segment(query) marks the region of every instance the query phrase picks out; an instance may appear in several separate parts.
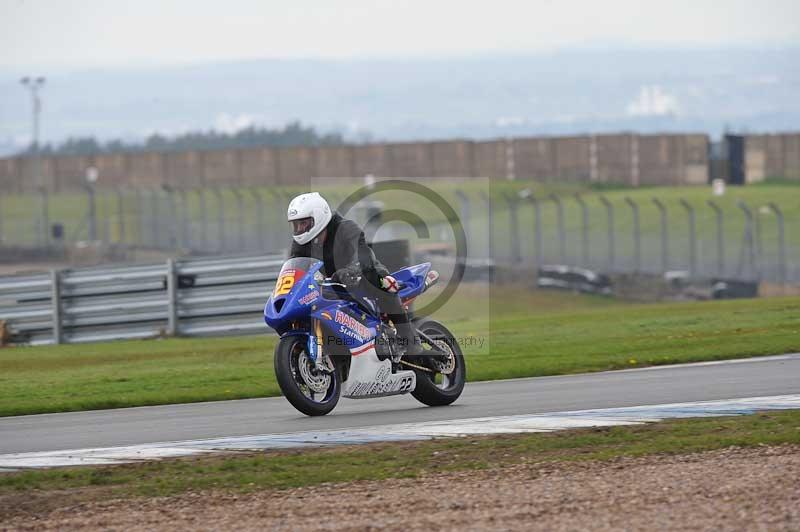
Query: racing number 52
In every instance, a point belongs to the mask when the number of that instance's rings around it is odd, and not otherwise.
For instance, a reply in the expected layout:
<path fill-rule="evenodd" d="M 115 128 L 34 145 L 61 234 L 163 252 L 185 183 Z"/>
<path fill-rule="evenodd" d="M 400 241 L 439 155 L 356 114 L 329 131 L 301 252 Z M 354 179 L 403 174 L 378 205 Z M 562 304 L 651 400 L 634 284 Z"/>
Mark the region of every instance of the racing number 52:
<path fill-rule="evenodd" d="M 294 275 L 290 274 L 285 274 L 279 278 L 276 284 L 275 291 L 276 296 L 280 295 L 284 295 L 288 293 L 294 285 L 295 279 Z"/>

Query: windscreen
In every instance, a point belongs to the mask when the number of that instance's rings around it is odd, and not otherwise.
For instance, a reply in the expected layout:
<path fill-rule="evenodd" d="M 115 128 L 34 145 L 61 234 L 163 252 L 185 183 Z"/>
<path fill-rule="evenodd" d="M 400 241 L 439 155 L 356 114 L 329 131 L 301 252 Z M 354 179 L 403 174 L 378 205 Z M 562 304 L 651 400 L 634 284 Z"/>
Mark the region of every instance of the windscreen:
<path fill-rule="evenodd" d="M 312 267 L 320 261 L 317 259 L 306 257 L 298 257 L 287 260 L 283 265 L 280 272 L 275 286 L 274 293 L 275 297 L 285 295 L 289 293 L 296 283 L 300 281 Z"/>

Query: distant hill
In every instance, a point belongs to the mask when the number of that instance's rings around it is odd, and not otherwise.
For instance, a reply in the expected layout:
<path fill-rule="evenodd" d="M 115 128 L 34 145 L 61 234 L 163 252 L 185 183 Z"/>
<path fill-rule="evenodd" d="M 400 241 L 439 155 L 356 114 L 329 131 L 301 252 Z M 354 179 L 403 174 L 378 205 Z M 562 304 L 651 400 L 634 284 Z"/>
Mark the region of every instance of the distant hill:
<path fill-rule="evenodd" d="M 277 128 L 296 120 L 325 132 L 340 131 L 349 141 L 418 139 L 616 131 L 704 131 L 718 135 L 725 128 L 755 131 L 798 129 L 800 125 L 800 49 L 767 50 L 575 50 L 533 55 L 486 55 L 467 58 L 396 60 L 266 60 L 153 69 L 94 70 L 68 73 L 35 72 L 49 77 L 44 92 L 43 132 L 49 141 L 82 136 L 139 140 L 155 132 L 166 136 L 212 128 L 229 133 L 253 125 Z M 0 72 L 0 152 L 18 149 L 30 130 L 30 104 L 14 72 Z"/>

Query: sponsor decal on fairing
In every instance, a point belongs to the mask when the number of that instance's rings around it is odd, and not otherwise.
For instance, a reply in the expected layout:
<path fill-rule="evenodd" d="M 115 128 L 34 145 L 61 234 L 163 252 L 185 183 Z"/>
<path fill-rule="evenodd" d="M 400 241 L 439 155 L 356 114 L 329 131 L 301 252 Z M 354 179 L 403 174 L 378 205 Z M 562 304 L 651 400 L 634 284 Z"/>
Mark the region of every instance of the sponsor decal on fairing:
<path fill-rule="evenodd" d="M 314 289 L 314 290 L 305 295 L 298 300 L 299 304 L 304 305 L 310 304 L 318 298 L 320 294 L 318 290 Z"/>

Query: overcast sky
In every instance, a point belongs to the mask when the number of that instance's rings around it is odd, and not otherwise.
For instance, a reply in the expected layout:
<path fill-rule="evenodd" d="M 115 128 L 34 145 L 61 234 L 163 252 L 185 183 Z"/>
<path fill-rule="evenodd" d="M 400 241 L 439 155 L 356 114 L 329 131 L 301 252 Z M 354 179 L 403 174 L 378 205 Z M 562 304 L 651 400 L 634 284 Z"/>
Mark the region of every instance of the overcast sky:
<path fill-rule="evenodd" d="M 320 57 L 331 58 L 464 55 L 476 52 L 536 52 L 568 47 L 715 46 L 800 46 L 800 0 L 520 0 L 497 0 L 478 2 L 459 0 L 139 0 L 0 0 L 0 66 L 43 71 L 54 68 L 77 69 L 102 66 L 127 67 L 262 58 Z"/>

